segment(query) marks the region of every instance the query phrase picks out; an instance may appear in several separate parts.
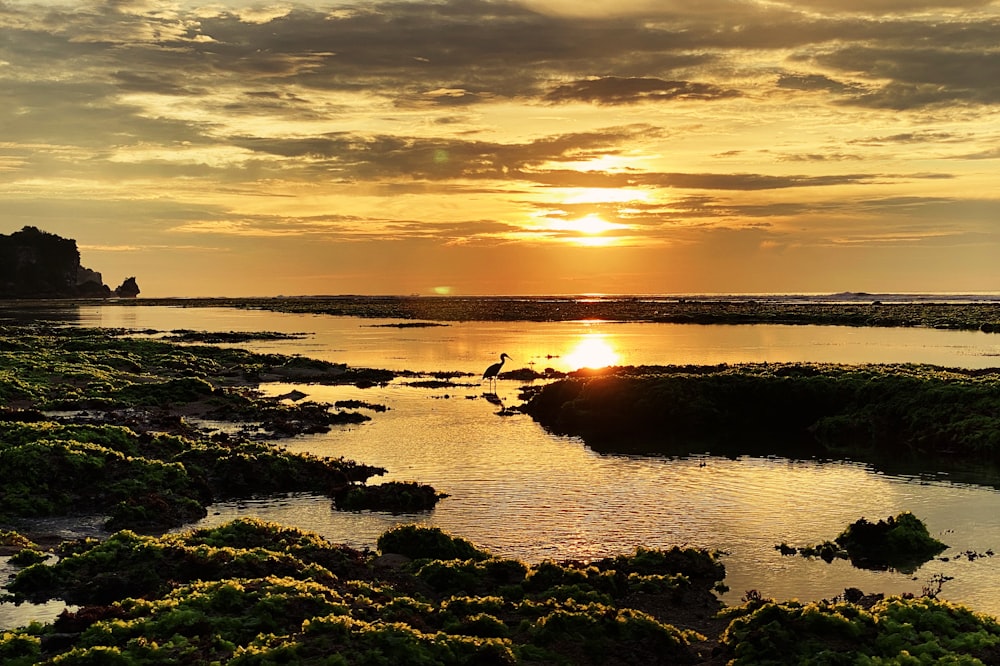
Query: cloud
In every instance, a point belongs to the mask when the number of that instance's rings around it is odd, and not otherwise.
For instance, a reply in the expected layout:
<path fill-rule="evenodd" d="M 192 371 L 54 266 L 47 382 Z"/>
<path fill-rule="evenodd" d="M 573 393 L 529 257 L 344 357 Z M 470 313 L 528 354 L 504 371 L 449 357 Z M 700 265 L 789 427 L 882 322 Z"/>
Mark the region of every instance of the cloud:
<path fill-rule="evenodd" d="M 851 143 L 869 146 L 900 145 L 907 145 L 927 143 L 947 143 L 964 141 L 969 137 L 947 132 L 917 131 L 898 134 L 868 137 L 852 140 Z"/>
<path fill-rule="evenodd" d="M 818 91 L 838 94 L 842 94 L 850 92 L 856 94 L 863 94 L 864 90 L 862 86 L 845 83 L 821 74 L 798 74 L 790 72 L 781 74 L 776 83 L 779 88 L 803 91 Z"/>
<path fill-rule="evenodd" d="M 1000 146 L 991 148 L 985 150 L 959 156 L 955 156 L 949 159 L 974 160 L 979 160 L 1000 159 Z"/>
<path fill-rule="evenodd" d="M 647 101 L 652 102 L 659 102 L 681 100 L 707 100 L 737 97 L 741 94 L 734 90 L 728 90 L 709 84 L 686 81 L 667 81 L 659 79 L 635 77 L 604 77 L 577 81 L 557 86 L 544 96 L 544 100 L 556 103 L 579 101 L 601 104 L 627 104 Z"/>
<path fill-rule="evenodd" d="M 903 110 L 958 102 L 988 105 L 1000 104 L 1000 78 L 994 74 L 1000 70 L 1000 53 L 994 49 L 959 50 L 954 48 L 899 47 L 891 48 L 856 45 L 840 49 L 816 59 L 817 63 L 845 71 L 864 72 L 870 79 L 887 81 L 864 93 L 852 92 L 842 101 L 869 107 Z"/>
<path fill-rule="evenodd" d="M 129 253 L 141 250 L 148 249 L 135 245 L 122 244 L 118 245 L 82 244 L 78 244 L 78 249 L 82 252 L 98 252 Z"/>
<path fill-rule="evenodd" d="M 319 167 L 344 178 L 383 178 L 406 177 L 416 179 L 522 179 L 537 182 L 536 175 L 527 171 L 548 162 L 579 161 L 616 152 L 620 146 L 638 137 L 649 138 L 660 134 L 660 129 L 643 124 L 613 127 L 591 132 L 556 135 L 522 143 L 507 143 L 446 138 L 428 138 L 393 135 L 369 135 L 354 133 L 340 133 L 303 138 L 284 138 L 232 137 L 234 144 L 252 151 L 287 157 L 308 157 L 319 161 Z"/>
<path fill-rule="evenodd" d="M 845 13 L 852 13 L 878 15 L 921 12 L 946 9 L 957 10 L 969 10 L 986 8 L 991 4 L 990 0 L 808 0 L 804 2 L 785 2 L 786 6 L 832 14 Z"/>
<path fill-rule="evenodd" d="M 623 0 L 613 3 L 608 3 L 602 0 L 520 0 L 520 4 L 542 13 L 564 16 L 588 17 L 653 16 L 700 16 L 745 15 L 753 11 L 754 6 L 739 0 L 707 0 L 696 4 L 682 0 Z M 858 14 L 879 15 L 947 9 L 978 9 L 990 6 L 990 0 L 798 0 L 794 2 L 769 2 L 770 7 L 783 7 L 788 11 L 830 14 Z"/>
<path fill-rule="evenodd" d="M 705 17 L 686 15 L 680 2 L 658 11 L 655 3 L 641 2 L 610 18 L 603 13 L 543 13 L 528 5 L 480 0 L 455 0 L 437 3 L 399 2 L 346 6 L 340 11 L 285 4 L 266 11 L 220 10 L 209 15 L 157 10 L 147 3 L 92 3 L 39 10 L 13 9 L 0 25 L 4 39 L 0 54 L 27 78 L 67 81 L 61 70 L 72 71 L 73 82 L 105 85 L 105 94 L 132 92 L 211 99 L 231 91 L 279 92 L 278 87 L 383 97 L 401 108 L 474 106 L 514 100 L 560 103 L 632 104 L 640 101 L 723 100 L 759 94 L 763 79 L 752 75 L 755 54 L 793 53 L 783 71 L 774 72 L 774 57 L 764 59 L 759 75 L 769 75 L 776 90 L 823 91 L 846 104 L 902 110 L 955 101 L 994 105 L 998 100 L 996 35 L 1000 25 L 995 17 L 959 14 L 943 22 L 918 14 L 884 17 L 874 21 L 852 16 L 850 4 L 813 3 L 831 10 L 831 16 L 811 16 L 795 9 L 721 2 L 695 13 Z M 984 3 L 940 1 L 926 6 L 976 7 Z M 880 8 L 899 8 L 897 0 L 884 0 Z M 247 108 L 264 99 L 242 98 Z M 280 110 L 294 114 L 302 110 L 287 106 Z M 803 71 L 803 63 L 824 71 Z"/>
<path fill-rule="evenodd" d="M 104 238 L 83 238 L 92 246 L 159 246 L 165 232 L 199 243 L 338 243 L 405 239 L 451 246 L 510 243 L 536 215 L 560 221 L 593 214 L 630 226 L 629 235 L 652 242 L 694 242 L 712 228 L 730 228 L 753 237 L 753 249 L 773 241 L 786 249 L 836 238 L 873 239 L 872 225 L 890 224 L 886 237 L 905 239 L 923 231 L 901 227 L 907 217 L 959 235 L 989 233 L 984 220 L 998 220 L 988 161 L 1000 158 L 995 120 L 1000 94 L 997 8 L 981 0 L 813 0 L 752 3 L 736 1 L 463 0 L 364 2 L 312 0 L 268 3 L 39 0 L 0 4 L 0 128 L 0 203 L 8 220 L 85 230 L 107 224 Z M 577 197 L 590 189 L 636 192 L 636 200 Z"/>
<path fill-rule="evenodd" d="M 752 191 L 810 187 L 825 187 L 880 182 L 902 179 L 950 178 L 947 174 L 913 174 L 905 175 L 872 173 L 868 174 L 808 175 L 785 175 L 779 176 L 750 173 L 632 173 L 616 174 L 572 171 L 566 170 L 524 174 L 524 177 L 539 183 L 562 187 L 634 187 L 649 186 L 686 189 Z"/>
<path fill-rule="evenodd" d="M 236 212 L 220 213 L 217 217 L 186 221 L 168 229 L 171 234 L 185 234 L 273 239 L 281 238 L 298 239 L 310 237 L 320 240 L 342 242 L 415 240 L 420 239 L 434 239 L 447 244 L 460 244 L 475 241 L 493 241 L 506 236 L 519 228 L 497 220 L 475 220 L 432 222 L 424 220 L 408 220 L 340 215 L 296 216 L 266 215 L 247 216 Z"/>

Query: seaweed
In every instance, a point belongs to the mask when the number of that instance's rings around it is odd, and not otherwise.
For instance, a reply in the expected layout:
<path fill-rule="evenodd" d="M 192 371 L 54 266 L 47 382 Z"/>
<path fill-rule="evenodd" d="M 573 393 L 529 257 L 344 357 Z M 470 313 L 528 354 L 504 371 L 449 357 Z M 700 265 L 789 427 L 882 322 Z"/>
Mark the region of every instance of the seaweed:
<path fill-rule="evenodd" d="M 304 490 L 334 492 L 337 488 L 361 482 L 386 470 L 341 459 L 323 458 L 277 449 L 267 443 L 247 441 L 222 443 L 200 441 L 168 435 L 140 435 L 120 426 L 64 425 L 50 422 L 14 423 L 0 421 L 0 517 L 6 520 L 29 517 L 60 515 L 89 510 L 109 514 L 108 529 L 126 528 L 156 530 L 180 525 L 204 517 L 208 503 L 222 498 Z"/>
<path fill-rule="evenodd" d="M 775 602 L 748 591 L 744 602 L 704 625 L 709 635 L 689 627 L 692 612 L 711 608 L 677 596 L 677 590 L 696 588 L 706 596 L 725 571 L 713 554 L 693 549 L 646 549 L 589 562 L 545 562 L 533 565 L 492 556 L 463 539 L 411 524 L 384 533 L 379 542 L 416 557 L 402 568 L 378 569 L 375 554 L 333 545 L 314 533 L 256 520 L 239 520 L 213 528 L 156 537 L 121 531 L 102 543 L 92 539 L 65 545 L 57 562 L 32 565 L 17 573 L 12 587 L 19 599 L 63 598 L 83 605 L 57 617 L 56 621 L 0 633 L 0 656 L 5 664 L 63 663 L 184 664 L 218 663 L 227 665 L 289 663 L 575 664 L 588 665 L 729 663 L 735 666 L 798 663 L 996 663 L 1000 655 L 1000 625 L 996 620 L 933 598 L 886 598 L 848 590 L 841 600 L 811 603 Z"/>
<path fill-rule="evenodd" d="M 425 528 L 398 529 L 381 541 L 433 543 L 433 548 L 476 554 L 468 560 L 422 558 L 413 568 L 379 572 L 372 569 L 374 555 L 330 544 L 316 534 L 270 523 L 243 519 L 214 528 L 154 538 L 123 531 L 100 543 L 93 541 L 71 543 L 57 563 L 32 565 L 18 573 L 11 587 L 18 599 L 42 600 L 56 596 L 83 605 L 48 623 L 0 635 L 0 655 L 36 662 L 226 664 L 311 663 L 359 663 L 512 664 L 522 663 L 651 664 L 695 663 L 698 659 L 696 647 L 705 637 L 623 604 L 629 598 L 658 598 L 655 592 L 625 592 L 596 602 L 584 587 L 558 597 L 532 599 L 520 590 L 535 568 L 515 560 L 491 557 L 468 542 Z M 646 567 L 651 556 L 664 572 L 668 562 L 711 557 L 707 552 L 680 559 L 647 553 L 606 559 L 601 566 Z M 478 591 L 472 596 L 453 594 L 446 572 L 465 566 Z M 439 585 L 430 585 L 432 568 L 441 572 Z M 580 564 L 545 565 L 575 571 Z M 608 569 L 608 579 L 626 576 Z"/>
<path fill-rule="evenodd" d="M 405 524 L 394 527 L 382 534 L 377 541 L 377 547 L 384 553 L 395 553 L 414 559 L 466 559 L 481 560 L 490 557 L 489 553 L 478 548 L 465 539 L 451 535 L 437 527 L 429 527 L 412 524 Z"/>
<path fill-rule="evenodd" d="M 352 506 L 398 511 L 426 510 L 443 496 L 427 486 L 392 486 L 370 492 L 361 484 L 386 470 L 345 460 L 294 454 L 261 441 L 327 431 L 334 425 L 366 422 L 372 417 L 310 401 L 293 404 L 262 396 L 255 385 L 264 378 L 307 376 L 314 382 L 367 384 L 391 380 L 392 372 L 360 369 L 303 357 L 251 353 L 245 350 L 198 345 L 182 346 L 161 340 L 132 337 L 122 330 L 60 328 L 42 324 L 27 326 L 4 326 L 0 337 L 0 521 L 83 512 L 108 514 L 107 529 L 128 528 L 153 532 L 203 518 L 207 504 L 218 499 L 305 490 L 337 495 Z M 241 434 L 213 432 L 195 425 L 195 419 L 222 420 L 246 426 Z M 41 410 L 65 410 L 69 415 L 45 416 Z M 356 404 L 375 411 L 378 405 Z"/>
<path fill-rule="evenodd" d="M 236 422 L 258 422 L 274 436 L 285 437 L 305 432 L 319 432 L 333 424 L 362 422 L 370 418 L 361 414 L 331 411 L 329 405 L 313 403 L 290 405 L 260 396 L 252 387 L 264 380 L 299 379 L 323 383 L 368 386 L 389 381 L 395 376 L 389 371 L 358 368 L 303 357 L 252 353 L 242 349 L 195 345 L 183 346 L 163 340 L 133 337 L 118 329 L 63 329 L 41 324 L 29 326 L 6 326 L 0 329 L 0 404 L 7 408 L 99 412 L 106 422 L 114 422 L 144 430 L 150 425 L 179 434 L 194 435 L 196 428 L 185 422 L 184 417 L 199 417 Z"/>
<path fill-rule="evenodd" d="M 879 664 L 940 663 L 992 664 L 1000 657 L 1000 626 L 995 619 L 980 615 L 960 606 L 930 598 L 908 599 L 895 597 L 875 602 L 869 609 L 850 602 L 821 602 L 804 604 L 796 601 L 782 602 L 757 600 L 730 611 L 731 622 L 720 638 L 733 666 L 760 666 L 796 663 L 850 664 L 863 663 Z"/>
<path fill-rule="evenodd" d="M 29 538 L 15 531 L 9 530 L 0 530 L 0 555 L 13 555 L 25 549 L 33 549 L 37 548 L 36 544 Z"/>
<path fill-rule="evenodd" d="M 908 511 L 874 523 L 862 518 L 852 524 L 836 538 L 835 542 L 845 550 L 854 565 L 863 568 L 890 568 L 905 572 L 912 572 L 922 564 L 946 549 L 947 545 L 930 536 L 923 522 Z"/>

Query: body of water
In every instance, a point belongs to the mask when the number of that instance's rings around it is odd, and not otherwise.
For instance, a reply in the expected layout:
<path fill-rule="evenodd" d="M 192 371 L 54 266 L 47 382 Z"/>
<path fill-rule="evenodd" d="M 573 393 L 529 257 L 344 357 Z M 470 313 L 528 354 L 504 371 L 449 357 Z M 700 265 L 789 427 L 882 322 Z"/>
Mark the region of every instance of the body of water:
<path fill-rule="evenodd" d="M 850 586 L 873 592 L 918 594 L 938 576 L 950 576 L 941 596 L 999 616 L 1000 557 L 969 558 L 965 552 L 1000 551 L 1000 495 L 992 488 L 950 482 L 946 477 L 926 478 L 885 475 L 861 464 L 744 457 L 735 460 L 704 455 L 678 458 L 600 455 L 577 439 L 552 436 L 525 415 L 508 413 L 486 397 L 478 375 L 504 351 L 514 357 L 503 369 L 570 370 L 586 365 L 681 364 L 805 361 L 847 363 L 921 363 L 970 368 L 994 367 L 1000 355 L 1000 336 L 976 332 L 812 326 L 715 326 L 598 322 L 467 322 L 423 328 L 395 328 L 390 321 L 226 309 L 94 305 L 60 313 L 72 325 L 168 330 L 305 332 L 303 339 L 246 343 L 252 350 L 303 355 L 358 366 L 422 372 L 451 371 L 474 373 L 445 389 L 416 388 L 405 377 L 372 389 L 294 384 L 266 385 L 263 390 L 276 395 L 295 387 L 319 402 L 354 398 L 390 407 L 367 423 L 282 442 L 288 449 L 344 457 L 388 468 L 387 480 L 417 480 L 449 494 L 432 513 L 395 516 L 374 512 L 337 513 L 327 497 L 307 494 L 216 504 L 199 527 L 250 514 L 316 531 L 333 541 L 372 548 L 379 534 L 396 523 L 417 521 L 438 526 L 502 555 L 530 560 L 601 557 L 630 551 L 637 546 L 691 545 L 723 551 L 730 591 L 723 600 L 735 604 L 749 588 L 778 599 L 830 599 Z M 779 555 L 775 544 L 808 545 L 831 539 L 860 517 L 877 520 L 904 511 L 913 511 L 950 550 L 912 574 L 862 571 L 841 560 L 833 563 Z M 504 407 L 517 404 L 518 382 L 501 379 L 496 392 Z"/>

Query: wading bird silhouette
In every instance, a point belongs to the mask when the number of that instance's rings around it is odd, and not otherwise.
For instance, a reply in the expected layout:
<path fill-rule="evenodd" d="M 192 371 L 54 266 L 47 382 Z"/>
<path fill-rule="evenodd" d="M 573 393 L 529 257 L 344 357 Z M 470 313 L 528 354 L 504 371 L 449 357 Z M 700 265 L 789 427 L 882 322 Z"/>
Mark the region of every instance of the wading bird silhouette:
<path fill-rule="evenodd" d="M 483 379 L 486 379 L 493 383 L 495 390 L 495 381 L 506 359 L 511 359 L 511 357 L 505 353 L 500 354 L 500 362 L 490 365 L 485 371 L 483 375 Z"/>

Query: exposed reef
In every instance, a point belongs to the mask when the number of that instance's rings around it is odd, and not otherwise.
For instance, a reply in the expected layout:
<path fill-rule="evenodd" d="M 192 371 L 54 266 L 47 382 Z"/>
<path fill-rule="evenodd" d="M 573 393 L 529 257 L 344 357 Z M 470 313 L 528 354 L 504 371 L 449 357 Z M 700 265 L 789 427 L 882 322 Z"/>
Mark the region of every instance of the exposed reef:
<path fill-rule="evenodd" d="M 295 400 L 265 397 L 258 389 L 259 382 L 272 379 L 366 386 L 390 380 L 394 374 L 297 357 L 251 353 L 241 349 L 179 344 L 125 335 L 123 331 L 103 329 L 66 329 L 45 325 L 0 327 L 0 522 L 13 523 L 28 518 L 89 512 L 107 515 L 107 529 L 129 528 L 154 531 L 187 523 L 204 516 L 208 504 L 219 499 L 308 490 L 343 497 L 350 493 L 357 499 L 348 507 L 398 511 L 424 511 L 442 497 L 431 488 L 417 485 L 366 492 L 364 482 L 386 470 L 341 459 L 322 458 L 285 451 L 266 441 L 329 430 L 333 425 L 368 421 L 371 417 L 353 410 L 359 407 L 378 412 L 379 405 L 345 402 L 341 407 L 310 401 L 300 392 Z"/>
<path fill-rule="evenodd" d="M 118 329 L 66 329 L 45 325 L 26 326 L 0 326 L 0 409 L 59 411 L 67 421 L 124 425 L 139 431 L 154 430 L 187 436 L 204 435 L 196 419 L 252 425 L 266 436 L 281 437 L 328 430 L 332 424 L 368 421 L 368 416 L 309 401 L 289 404 L 263 397 L 255 387 L 263 381 L 306 381 L 317 383 L 370 386 L 390 381 L 395 375 L 389 371 L 359 368 L 301 357 L 251 353 L 243 349 L 196 345 L 181 346 L 160 340 L 133 337 Z M 17 420 L 28 418 L 22 413 Z"/>
<path fill-rule="evenodd" d="M 679 298 L 657 297 L 467 297 L 328 296 L 263 298 L 143 299 L 136 305 L 174 305 L 184 307 L 225 307 L 370 318 L 400 319 L 421 326 L 428 322 L 475 321 L 566 321 L 593 320 L 699 324 L 761 324 L 914 327 L 1000 332 L 1000 303 L 995 299 L 969 297 L 958 302 L 945 302 L 939 297 L 898 297 L 867 294 L 837 294 L 826 297 L 783 297 L 765 298 L 731 297 Z"/>
<path fill-rule="evenodd" d="M 924 464 L 929 471 L 944 463 L 1000 464 L 1000 369 L 966 370 L 917 365 L 754 364 L 723 366 L 663 366 L 629 367 L 573 373 L 568 377 L 528 391 L 522 409 L 554 432 L 581 436 L 591 447 L 603 451 L 681 455 L 708 452 L 724 455 L 782 455 L 795 458 L 828 458 L 865 460 L 885 467 L 910 462 Z"/>
<path fill-rule="evenodd" d="M 63 425 L 51 422 L 21 423 L 0 420 L 0 522 L 17 523 L 29 518 L 90 512 L 107 515 L 106 528 L 113 530 L 125 527 L 146 531 L 158 531 L 204 518 L 207 505 L 220 499 L 306 490 L 328 492 L 383 474 L 385 470 L 348 461 L 291 453 L 262 442 L 200 440 L 164 434 L 138 433 L 124 427 L 104 425 Z"/>
<path fill-rule="evenodd" d="M 768 600 L 749 590 L 743 604 L 723 609 L 716 596 L 726 572 L 714 553 L 692 548 L 644 549 L 594 560 L 528 563 L 500 557 L 439 529 L 404 524 L 381 535 L 376 553 L 334 545 L 314 533 L 245 518 L 212 528 L 155 537 L 120 531 L 101 543 L 92 539 L 64 542 L 54 549 L 59 557 L 24 566 L 9 586 L 13 599 L 23 601 L 61 599 L 80 607 L 64 611 L 54 622 L 0 632 L 0 656 L 6 666 L 37 664 L 217 664 L 229 666 L 286 663 L 491 665 L 572 664 L 602 666 L 692 664 L 747 666 L 796 663 L 893 664 L 939 663 L 994 664 L 1000 657 L 1000 627 L 996 620 L 929 596 L 884 598 L 849 588 L 840 599 L 807 604 Z"/>
<path fill-rule="evenodd" d="M 101 543 L 91 540 L 64 543 L 57 562 L 26 567 L 9 586 L 16 599 L 40 601 L 56 597 L 81 606 L 52 623 L 0 634 L 0 653 L 8 664 L 28 664 L 57 658 L 65 663 L 267 664 L 272 663 L 419 664 L 659 664 L 698 663 L 712 647 L 693 626 L 710 627 L 720 606 L 711 591 L 725 575 L 712 553 L 693 549 L 647 550 L 590 562 L 545 562 L 534 565 L 498 557 L 452 537 L 434 528 L 410 526 L 379 539 L 380 553 L 361 552 L 331 544 L 313 533 L 254 520 L 240 520 L 212 529 L 152 538 L 123 530 Z M 438 559 L 437 554 L 468 554 L 468 559 Z"/>

